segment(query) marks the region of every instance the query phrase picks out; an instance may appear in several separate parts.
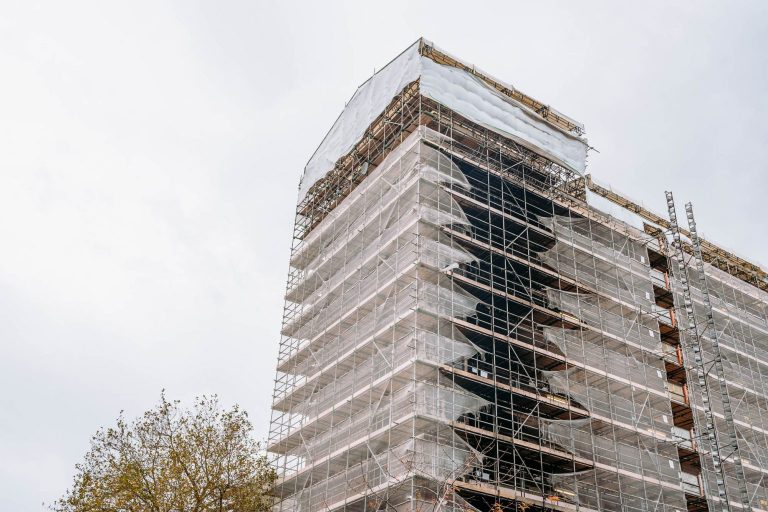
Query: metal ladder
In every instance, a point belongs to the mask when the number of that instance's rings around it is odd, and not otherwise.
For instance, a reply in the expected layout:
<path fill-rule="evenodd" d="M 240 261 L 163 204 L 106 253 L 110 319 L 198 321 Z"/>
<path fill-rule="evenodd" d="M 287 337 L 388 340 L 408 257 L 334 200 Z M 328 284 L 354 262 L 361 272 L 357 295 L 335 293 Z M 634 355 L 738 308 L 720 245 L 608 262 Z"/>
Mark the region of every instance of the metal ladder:
<path fill-rule="evenodd" d="M 671 192 L 666 192 L 666 197 L 672 233 L 675 258 L 678 264 L 679 277 L 683 290 L 685 311 L 688 319 L 688 341 L 693 349 L 694 357 L 694 367 L 699 387 L 702 392 L 702 402 L 706 419 L 706 434 L 711 444 L 711 454 L 716 475 L 716 482 L 722 510 L 730 512 L 731 509 L 727 494 L 725 472 L 722 464 L 723 460 L 711 405 L 710 391 L 707 380 L 707 369 L 702 357 L 700 338 L 695 317 L 690 286 L 673 196 Z M 700 242 L 698 237 L 690 203 L 686 205 L 689 228 L 694 248 L 694 255 L 706 309 L 707 323 L 707 333 L 713 344 L 715 355 L 714 363 L 721 392 L 729 439 L 743 506 L 747 511 L 751 511 L 741 460 L 739 456 L 731 407 L 724 380 L 724 375 L 708 291 L 706 285 Z"/>

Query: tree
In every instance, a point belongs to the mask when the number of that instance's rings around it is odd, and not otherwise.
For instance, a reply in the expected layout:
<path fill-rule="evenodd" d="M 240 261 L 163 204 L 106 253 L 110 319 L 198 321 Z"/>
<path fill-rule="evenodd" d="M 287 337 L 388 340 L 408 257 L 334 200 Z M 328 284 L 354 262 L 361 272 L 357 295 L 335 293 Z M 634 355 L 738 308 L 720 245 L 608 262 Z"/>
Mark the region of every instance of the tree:
<path fill-rule="evenodd" d="M 83 462 L 77 465 L 73 486 L 49 508 L 56 512 L 209 512 L 239 511 L 256 512 L 269 510 L 271 499 L 268 492 L 277 477 L 256 442 L 251 437 L 252 426 L 245 412 L 237 406 L 223 411 L 216 396 L 198 398 L 190 410 L 181 409 L 179 401 L 168 401 L 163 393 L 159 404 L 129 424 L 120 413 L 115 427 L 100 430 L 91 438 L 91 446 Z"/>

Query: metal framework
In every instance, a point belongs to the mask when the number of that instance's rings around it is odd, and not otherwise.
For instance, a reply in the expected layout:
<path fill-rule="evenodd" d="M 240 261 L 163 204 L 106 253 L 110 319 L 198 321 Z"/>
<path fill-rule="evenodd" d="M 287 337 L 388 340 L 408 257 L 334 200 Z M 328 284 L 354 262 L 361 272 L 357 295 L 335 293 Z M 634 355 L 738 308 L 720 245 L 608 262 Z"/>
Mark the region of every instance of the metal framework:
<path fill-rule="evenodd" d="M 705 331 L 711 342 L 714 358 L 712 364 L 715 370 L 723 408 L 723 413 L 727 430 L 725 436 L 728 440 L 727 445 L 731 451 L 728 457 L 733 462 L 733 471 L 738 485 L 741 502 L 744 509 L 749 510 L 751 506 L 746 484 L 746 480 L 740 456 L 736 429 L 734 421 L 733 412 L 727 386 L 722 356 L 718 341 L 718 336 L 714 319 L 714 315 L 704 267 L 700 240 L 698 236 L 691 203 L 687 203 L 685 207 L 687 220 L 691 234 L 694 251 L 696 269 L 699 280 L 699 288 L 702 292 L 702 298 L 706 322 L 706 327 Z"/>
<path fill-rule="evenodd" d="M 649 222 L 647 231 L 635 229 L 584 202 L 591 182 L 512 139 L 480 125 L 421 93 L 418 80 L 401 90 L 350 151 L 298 204 L 268 445 L 280 478 L 275 487 L 275 511 L 383 510 L 404 511 L 594 510 L 653 511 L 768 509 L 765 481 L 768 467 L 768 321 L 765 291 L 707 263 L 690 213 L 690 242 L 682 239 L 674 217 L 668 224 Z M 441 64 L 463 69 L 535 112 L 557 128 L 581 135 L 579 124 L 495 81 L 426 44 L 420 51 Z M 719 363 L 712 374 L 708 361 Z"/>

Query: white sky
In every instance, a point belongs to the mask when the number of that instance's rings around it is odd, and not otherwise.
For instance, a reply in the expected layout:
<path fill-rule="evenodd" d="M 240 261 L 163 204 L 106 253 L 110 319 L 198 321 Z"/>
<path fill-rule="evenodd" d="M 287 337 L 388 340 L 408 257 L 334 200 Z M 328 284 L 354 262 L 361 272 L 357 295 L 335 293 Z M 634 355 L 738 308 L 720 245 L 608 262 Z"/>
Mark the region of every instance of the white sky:
<path fill-rule="evenodd" d="M 218 393 L 225 403 L 239 402 L 250 412 L 258 435 L 266 437 L 297 186 L 302 167 L 357 86 L 421 35 L 586 124 L 590 143 L 601 151 L 590 155 L 589 172 L 663 214 L 665 188 L 675 190 L 679 205 L 691 199 L 702 234 L 750 258 L 768 262 L 764 205 L 768 186 L 768 2 L 750 2 L 398 2 L 330 2 L 52 2 L 46 5 L 23 1 L 0 3 L 0 456 L 0 493 L 3 510 L 35 511 L 64 492 L 94 430 L 111 423 L 122 408 L 133 417 L 156 402 L 163 387 L 171 397 L 187 400 L 201 393 Z"/>

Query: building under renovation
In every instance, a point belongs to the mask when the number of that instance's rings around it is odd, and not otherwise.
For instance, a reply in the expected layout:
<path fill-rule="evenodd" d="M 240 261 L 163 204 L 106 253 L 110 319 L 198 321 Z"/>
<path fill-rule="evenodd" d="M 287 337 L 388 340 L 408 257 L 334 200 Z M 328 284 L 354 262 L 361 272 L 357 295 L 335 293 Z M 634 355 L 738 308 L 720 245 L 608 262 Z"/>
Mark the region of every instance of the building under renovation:
<path fill-rule="evenodd" d="M 421 39 L 359 87 L 306 166 L 300 187 L 268 446 L 279 477 L 274 489 L 276 511 L 497 511 L 516 510 L 643 511 L 768 510 L 768 276 L 763 269 L 698 236 L 691 205 L 677 210 L 671 193 L 667 193 L 668 212 L 658 215 L 597 184 L 585 171 L 588 145 L 582 125 L 539 101 L 453 57 Z"/>

